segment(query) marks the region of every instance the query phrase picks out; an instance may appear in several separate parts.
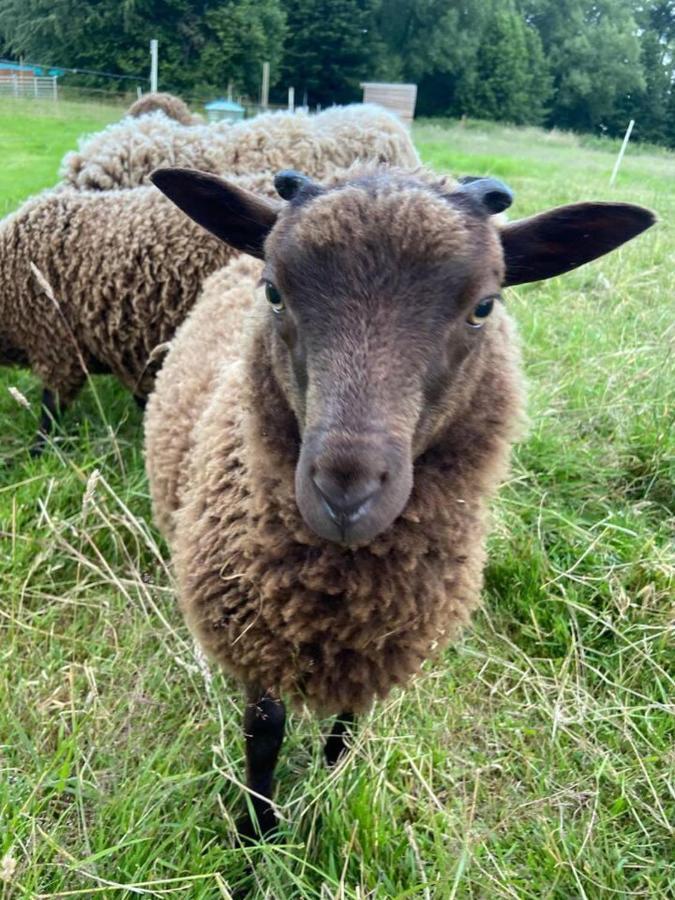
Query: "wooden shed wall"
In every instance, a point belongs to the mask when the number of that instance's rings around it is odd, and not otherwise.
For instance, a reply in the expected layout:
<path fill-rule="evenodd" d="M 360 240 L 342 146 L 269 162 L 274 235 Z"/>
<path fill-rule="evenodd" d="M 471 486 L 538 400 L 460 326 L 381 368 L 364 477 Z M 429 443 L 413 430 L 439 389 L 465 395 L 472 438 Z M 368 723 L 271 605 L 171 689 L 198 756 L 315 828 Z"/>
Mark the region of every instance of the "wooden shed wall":
<path fill-rule="evenodd" d="M 417 91 L 417 85 L 413 84 L 378 83 L 362 83 L 362 87 L 364 91 L 363 103 L 376 103 L 393 112 L 406 122 L 411 122 L 414 117 Z"/>

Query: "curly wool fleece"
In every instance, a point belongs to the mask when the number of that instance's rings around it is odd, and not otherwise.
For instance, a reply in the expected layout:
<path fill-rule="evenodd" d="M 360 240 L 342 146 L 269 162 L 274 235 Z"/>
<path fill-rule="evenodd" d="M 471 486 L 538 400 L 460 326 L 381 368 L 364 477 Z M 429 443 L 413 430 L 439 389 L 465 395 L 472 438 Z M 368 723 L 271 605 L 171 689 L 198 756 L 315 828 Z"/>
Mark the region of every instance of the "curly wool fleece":
<path fill-rule="evenodd" d="M 294 495 L 294 475 L 299 449 L 298 425 L 273 375 L 266 331 L 267 311 L 258 309 L 246 317 L 262 264 L 242 257 L 208 279 L 201 298 L 175 337 L 146 412 L 146 457 L 156 520 L 172 548 L 182 609 L 192 630 L 211 657 L 244 682 L 306 704 L 321 713 L 360 712 L 418 671 L 423 661 L 455 636 L 480 602 L 488 498 L 503 477 L 523 407 L 518 346 L 507 312 L 500 308 L 472 391 L 467 391 L 446 439 L 415 463 L 414 489 L 405 510 L 390 528 L 364 548 L 345 548 L 318 538 L 302 521 Z"/>
<path fill-rule="evenodd" d="M 420 162 L 407 129 L 396 117 L 373 104 L 330 108 L 317 115 L 282 112 L 264 114 L 236 124 L 225 122 L 187 127 L 159 111 L 139 118 L 126 118 L 84 141 L 79 150 L 67 154 L 62 163 L 60 174 L 64 182 L 78 189 L 107 190 L 128 188 L 147 183 L 152 170 L 164 166 L 189 167 L 216 174 L 239 174 L 295 168 L 310 177 L 321 179 L 360 160 L 373 160 L 413 168 Z"/>
<path fill-rule="evenodd" d="M 170 339 L 196 300 L 204 279 L 234 256 L 234 250 L 201 230 L 153 187 L 143 187 L 127 192 L 79 192 L 65 189 L 47 192 L 30 200 L 0 223 L 0 364 L 26 364 L 64 404 L 72 400 L 83 385 L 88 372 L 112 372 L 140 398 L 150 393 L 162 356 L 156 349 Z M 252 190 L 272 192 L 271 175 L 239 180 Z M 36 266 L 50 285 L 54 299 L 44 290 L 30 267 Z"/>

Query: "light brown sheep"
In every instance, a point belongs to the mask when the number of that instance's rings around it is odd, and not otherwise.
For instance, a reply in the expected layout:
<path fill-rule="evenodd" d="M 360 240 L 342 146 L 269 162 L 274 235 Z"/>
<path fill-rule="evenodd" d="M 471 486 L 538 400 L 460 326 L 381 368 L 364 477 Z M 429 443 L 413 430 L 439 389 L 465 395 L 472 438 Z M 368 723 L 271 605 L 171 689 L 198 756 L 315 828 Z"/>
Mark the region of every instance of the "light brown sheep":
<path fill-rule="evenodd" d="M 198 116 L 193 114 L 185 102 L 173 94 L 161 92 L 145 94 L 135 101 L 127 111 L 126 115 L 132 118 L 139 118 L 159 111 L 169 118 L 182 125 L 186 126 L 202 124 L 203 120 Z"/>
<path fill-rule="evenodd" d="M 264 171 L 275 172 L 286 167 L 296 167 L 312 177 L 323 178 L 358 161 L 378 161 L 410 167 L 417 165 L 419 160 L 406 128 L 397 118 L 380 107 L 369 105 L 354 105 L 329 109 L 317 115 L 281 112 L 264 114 L 235 124 L 227 122 L 187 127 L 159 112 L 136 119 L 126 118 L 86 140 L 78 150 L 65 155 L 61 169 L 63 182 L 78 189 L 105 190 L 128 188 L 149 182 L 149 175 L 156 167 L 170 165 L 185 166 L 220 174 L 245 174 Z"/>
<path fill-rule="evenodd" d="M 509 189 L 493 179 L 470 179 L 459 185 L 430 173 L 370 167 L 318 185 L 292 171 L 277 176 L 277 190 L 288 202 L 281 210 L 217 178 L 183 170 L 158 171 L 152 180 L 177 204 L 216 235 L 239 246 L 240 221 L 258 222 L 257 260 L 241 259 L 211 277 L 193 311 L 174 339 L 146 414 L 146 456 L 155 516 L 172 550 L 181 605 L 189 626 L 209 655 L 245 684 L 248 701 L 244 722 L 248 780 L 255 815 L 241 821 L 242 836 L 273 828 L 272 777 L 284 733 L 283 695 L 322 713 L 340 714 L 324 751 L 330 764 L 342 753 L 344 734 L 356 714 L 406 681 L 464 625 L 480 601 L 488 501 L 504 475 L 523 411 L 518 341 L 499 294 L 501 286 L 551 277 L 605 253 L 647 228 L 654 219 L 648 211 L 624 204 L 576 204 L 498 228 L 491 216 L 511 204 Z"/>

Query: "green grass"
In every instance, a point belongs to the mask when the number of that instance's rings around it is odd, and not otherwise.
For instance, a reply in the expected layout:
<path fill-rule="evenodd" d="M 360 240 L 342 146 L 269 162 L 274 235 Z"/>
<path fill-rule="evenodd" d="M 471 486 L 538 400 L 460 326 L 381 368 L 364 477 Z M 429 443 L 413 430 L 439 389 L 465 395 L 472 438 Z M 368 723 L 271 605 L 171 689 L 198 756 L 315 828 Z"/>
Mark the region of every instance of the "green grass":
<path fill-rule="evenodd" d="M 141 418 L 128 396 L 109 379 L 96 378 L 67 415 L 58 445 L 37 462 L 28 458 L 40 387 L 27 372 L 0 373 L 0 873 L 1 897 L 225 897 L 246 886 L 253 897 L 302 898 L 666 898 L 675 896 L 673 572 L 673 370 L 667 347 L 673 336 L 675 156 L 630 149 L 615 188 L 607 187 L 617 145 L 527 129 L 418 125 L 414 135 L 426 161 L 459 174 L 491 172 L 507 179 L 516 192 L 515 217 L 566 201 L 613 198 L 647 204 L 659 213 L 661 224 L 607 259 L 549 283 L 509 290 L 507 301 L 522 331 L 530 389 L 531 432 L 516 452 L 513 472 L 496 505 L 484 609 L 468 634 L 404 693 L 395 695 L 362 722 L 353 755 L 331 774 L 320 765 L 320 722 L 294 715 L 278 772 L 278 802 L 286 822 L 279 844 L 242 851 L 232 839 L 232 819 L 242 804 L 241 702 L 235 686 L 205 668 L 179 618 L 163 549 L 152 527 L 141 450 Z M 114 116 L 109 109 L 71 107 L 58 116 L 0 105 L 0 211 L 55 180 L 60 157 L 81 132 L 95 130 Z"/>
<path fill-rule="evenodd" d="M 34 102 L 0 99 L 0 217 L 16 207 L 27 196 L 55 183 L 58 165 L 65 152 L 76 148 L 78 139 L 82 135 L 100 130 L 106 125 L 120 119 L 120 107 L 90 104 Z"/>

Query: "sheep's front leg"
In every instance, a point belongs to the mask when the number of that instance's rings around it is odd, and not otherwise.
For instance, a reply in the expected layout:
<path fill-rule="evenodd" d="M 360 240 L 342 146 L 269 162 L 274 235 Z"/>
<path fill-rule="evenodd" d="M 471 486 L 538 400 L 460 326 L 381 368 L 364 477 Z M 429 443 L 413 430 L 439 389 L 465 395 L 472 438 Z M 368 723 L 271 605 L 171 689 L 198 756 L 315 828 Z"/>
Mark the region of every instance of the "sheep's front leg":
<path fill-rule="evenodd" d="M 60 416 L 61 408 L 56 394 L 47 388 L 44 388 L 42 393 L 41 402 L 41 415 L 37 433 L 35 440 L 29 452 L 33 458 L 37 458 L 43 453 L 48 439 L 53 430 L 54 425 L 58 423 Z"/>
<path fill-rule="evenodd" d="M 244 720 L 244 730 L 246 750 L 247 784 L 251 791 L 250 801 L 253 811 L 253 816 L 248 812 L 238 823 L 238 832 L 240 837 L 251 839 L 269 834 L 278 824 L 271 802 L 273 790 L 273 775 L 283 740 L 286 715 L 282 701 L 265 692 L 249 690 L 247 694 L 247 704 Z"/>
<path fill-rule="evenodd" d="M 348 749 L 345 743 L 345 737 L 350 737 L 355 720 L 355 715 L 351 712 L 344 712 L 337 716 L 334 722 L 330 733 L 324 747 L 324 754 L 328 766 L 334 766 Z"/>

